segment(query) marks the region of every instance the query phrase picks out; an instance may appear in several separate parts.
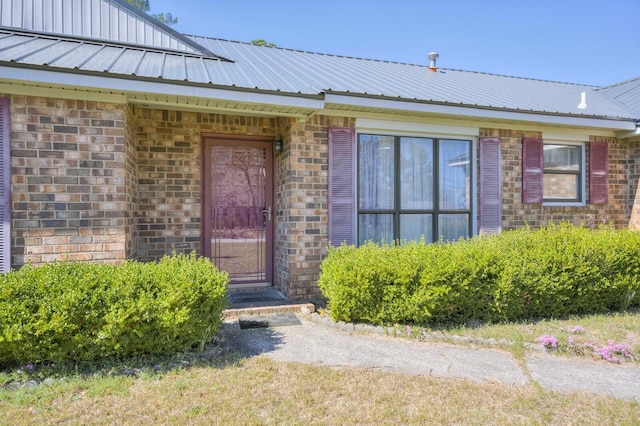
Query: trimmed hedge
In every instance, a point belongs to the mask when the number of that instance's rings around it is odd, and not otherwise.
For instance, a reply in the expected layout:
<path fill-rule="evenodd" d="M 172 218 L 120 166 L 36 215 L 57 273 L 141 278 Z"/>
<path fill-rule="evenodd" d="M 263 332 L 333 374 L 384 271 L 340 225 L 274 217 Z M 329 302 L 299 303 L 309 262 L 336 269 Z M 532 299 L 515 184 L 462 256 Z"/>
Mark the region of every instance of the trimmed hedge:
<path fill-rule="evenodd" d="M 154 263 L 126 262 L 122 266 L 73 262 L 60 262 L 37 267 L 27 266 L 0 276 L 0 366 L 31 362 L 81 360 L 149 354 L 165 354 L 186 349 L 210 340 L 221 324 L 222 312 L 226 304 L 226 288 L 228 277 L 207 260 L 193 255 L 169 255 Z"/>
<path fill-rule="evenodd" d="M 322 263 L 319 287 L 327 299 L 331 316 L 336 320 L 389 324 L 409 322 L 418 324 L 449 323 L 464 323 L 471 319 L 488 322 L 497 322 L 607 312 L 640 306 L 640 233 L 603 228 L 593 230 L 566 224 L 533 230 L 526 228 L 503 232 L 495 236 L 481 236 L 452 243 L 427 244 L 411 242 L 399 245 L 378 245 L 370 242 L 357 248 L 353 246 L 331 247 Z"/>

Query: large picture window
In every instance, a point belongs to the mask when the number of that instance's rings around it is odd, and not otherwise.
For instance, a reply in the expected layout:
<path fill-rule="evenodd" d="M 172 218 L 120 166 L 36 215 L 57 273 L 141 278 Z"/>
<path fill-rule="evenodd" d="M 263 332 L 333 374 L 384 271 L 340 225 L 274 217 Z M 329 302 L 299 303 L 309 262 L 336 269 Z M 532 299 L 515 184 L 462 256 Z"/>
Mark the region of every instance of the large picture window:
<path fill-rule="evenodd" d="M 359 134 L 358 139 L 358 240 L 360 244 L 369 240 L 388 243 L 397 240 L 418 240 L 423 237 L 428 242 L 443 240 L 448 241 L 469 237 L 471 233 L 472 197 L 471 141 L 463 140 L 389 136 L 385 135 Z"/>

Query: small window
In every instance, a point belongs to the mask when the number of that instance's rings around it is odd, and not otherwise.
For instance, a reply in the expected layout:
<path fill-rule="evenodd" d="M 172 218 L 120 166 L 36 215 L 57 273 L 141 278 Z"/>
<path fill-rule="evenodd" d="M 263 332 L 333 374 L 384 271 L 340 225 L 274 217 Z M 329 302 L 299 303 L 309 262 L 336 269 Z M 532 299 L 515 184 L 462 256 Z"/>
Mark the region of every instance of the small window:
<path fill-rule="evenodd" d="M 543 150 L 543 194 L 544 202 L 571 203 L 584 203 L 584 144 L 544 143 Z"/>

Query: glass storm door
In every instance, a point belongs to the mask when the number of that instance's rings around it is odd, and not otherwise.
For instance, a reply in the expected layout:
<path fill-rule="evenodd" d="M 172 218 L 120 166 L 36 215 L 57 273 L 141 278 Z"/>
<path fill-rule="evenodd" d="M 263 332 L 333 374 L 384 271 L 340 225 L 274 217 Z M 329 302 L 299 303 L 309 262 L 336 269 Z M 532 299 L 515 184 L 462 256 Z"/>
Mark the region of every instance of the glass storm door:
<path fill-rule="evenodd" d="M 228 273 L 232 284 L 270 284 L 272 279 L 272 243 L 274 210 L 273 212 L 272 178 L 273 157 L 271 142 L 227 139 L 205 139 L 204 148 L 204 202 L 206 207 L 204 212 L 203 255 L 209 257 L 219 269 Z"/>

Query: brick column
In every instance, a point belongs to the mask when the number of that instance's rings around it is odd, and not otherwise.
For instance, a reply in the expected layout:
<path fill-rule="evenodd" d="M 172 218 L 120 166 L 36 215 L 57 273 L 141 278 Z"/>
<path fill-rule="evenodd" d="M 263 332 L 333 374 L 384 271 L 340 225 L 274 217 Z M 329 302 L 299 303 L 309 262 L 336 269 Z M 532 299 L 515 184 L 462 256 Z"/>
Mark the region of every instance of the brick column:
<path fill-rule="evenodd" d="M 281 119 L 280 126 L 285 142 L 284 151 L 276 157 L 276 254 L 275 286 L 281 289 L 291 300 L 311 300 L 323 297 L 317 286 L 320 270 L 320 264 L 327 248 L 328 198 L 328 147 L 327 130 L 329 126 L 354 127 L 354 119 L 336 117 L 314 116 L 305 121 Z"/>

